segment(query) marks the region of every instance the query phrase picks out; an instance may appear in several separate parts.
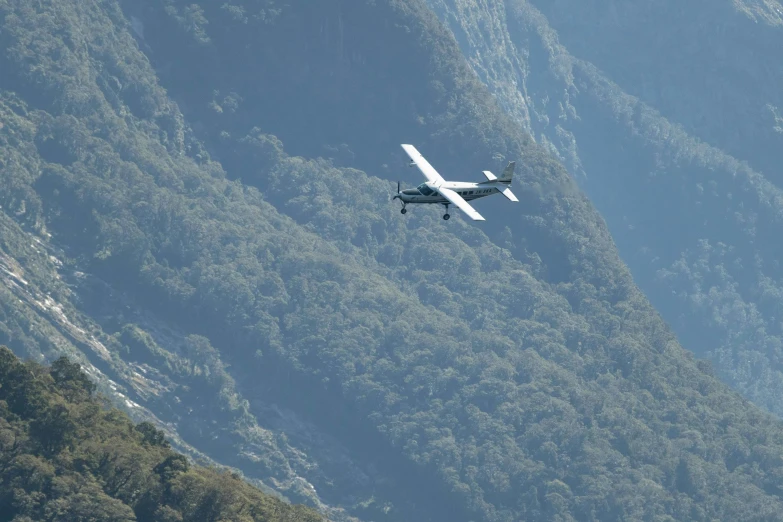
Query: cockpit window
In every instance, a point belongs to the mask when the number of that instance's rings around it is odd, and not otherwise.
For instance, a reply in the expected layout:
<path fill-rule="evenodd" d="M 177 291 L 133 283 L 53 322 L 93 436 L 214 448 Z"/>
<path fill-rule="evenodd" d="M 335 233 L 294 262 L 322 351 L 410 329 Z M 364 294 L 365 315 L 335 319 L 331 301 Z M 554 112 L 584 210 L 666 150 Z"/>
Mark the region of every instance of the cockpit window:
<path fill-rule="evenodd" d="M 430 187 L 425 184 L 427 183 L 423 183 L 417 187 L 417 189 L 421 194 L 425 196 L 429 196 L 433 194 L 435 191 L 430 188 Z"/>

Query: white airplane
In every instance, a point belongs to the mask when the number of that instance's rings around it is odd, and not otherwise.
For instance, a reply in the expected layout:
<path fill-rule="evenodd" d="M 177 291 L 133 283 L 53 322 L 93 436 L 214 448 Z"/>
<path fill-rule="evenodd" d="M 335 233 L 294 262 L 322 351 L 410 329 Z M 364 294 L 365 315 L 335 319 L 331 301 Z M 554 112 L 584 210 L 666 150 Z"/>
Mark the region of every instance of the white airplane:
<path fill-rule="evenodd" d="M 474 220 L 486 220 L 467 202 L 480 198 L 500 193 L 513 202 L 519 202 L 508 186 L 512 180 L 515 162 L 509 162 L 499 179 L 489 171 L 482 171 L 488 181 L 476 182 L 448 182 L 437 172 L 414 146 L 409 144 L 400 145 L 411 159 L 409 167 L 417 166 L 428 180 L 414 189 L 407 189 L 400 192 L 400 183 L 398 182 L 397 193 L 392 199 L 400 199 L 403 205 L 401 213 L 406 214 L 406 205 L 410 203 L 419 204 L 429 204 L 436 203 L 443 204 L 447 209 L 442 219 L 447 220 L 451 217 L 448 212 L 449 204 L 453 204 Z"/>

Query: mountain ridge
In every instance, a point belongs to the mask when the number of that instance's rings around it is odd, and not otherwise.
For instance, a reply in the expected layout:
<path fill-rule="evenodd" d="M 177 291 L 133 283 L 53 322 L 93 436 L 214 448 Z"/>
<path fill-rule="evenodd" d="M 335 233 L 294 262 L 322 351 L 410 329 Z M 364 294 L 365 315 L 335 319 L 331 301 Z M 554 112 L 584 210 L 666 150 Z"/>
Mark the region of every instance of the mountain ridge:
<path fill-rule="evenodd" d="M 408 467 L 399 472 L 383 461 L 380 475 L 398 480 L 374 507 L 362 505 L 382 480 L 329 492 L 327 476 L 316 480 L 330 504 L 341 505 L 353 516 L 401 520 L 425 511 L 430 519 L 453 517 L 497 520 L 589 517 L 607 519 L 635 517 L 739 517 L 750 509 L 771 520 L 780 500 L 775 492 L 778 460 L 763 458 L 781 444 L 780 423 L 754 409 L 714 378 L 683 349 L 631 280 L 599 215 L 580 193 L 551 189 L 572 186 L 565 170 L 514 131 L 507 148 L 524 153 L 522 195 L 530 205 L 509 230 L 483 230 L 455 219 L 447 228 L 432 210 L 404 218 L 378 194 L 390 193 L 390 180 L 284 154 L 279 141 L 255 131 L 219 147 L 217 138 L 209 141 L 219 157 L 230 157 L 231 146 L 249 146 L 245 169 L 258 172 L 265 195 L 228 175 L 186 127 L 186 119 L 155 85 L 147 66 L 114 72 L 127 102 L 100 90 L 117 82 L 97 73 L 89 92 L 98 106 L 45 102 L 17 117 L 33 132 L 25 142 L 42 168 L 40 177 L 31 168 L 12 178 L 41 201 L 30 223 L 46 223 L 57 242 L 68 244 L 70 257 L 187 334 L 205 338 L 194 345 L 192 359 L 218 377 L 223 390 L 262 395 L 246 383 L 257 381 L 294 395 L 303 381 L 324 390 L 317 395 L 373 435 L 359 440 L 376 443 Z M 452 152 L 459 143 L 476 143 L 466 165 L 484 165 L 498 149 L 472 137 L 501 133 L 480 117 L 486 94 L 474 80 L 454 81 L 456 99 L 442 94 L 433 144 L 440 144 L 426 155 L 446 168 L 460 162 Z M 423 57 L 426 51 L 422 3 L 393 2 L 395 16 L 367 18 L 373 29 L 389 19 L 416 28 Z M 409 470 L 434 483 L 444 496 L 430 496 L 428 505 L 405 504 Z M 259 406 L 237 400 L 221 407 L 235 415 L 240 438 L 245 420 L 268 421 Z M 187 15 L 194 21 L 196 45 L 209 45 L 206 14 L 169 3 L 171 16 Z M 51 2 L 86 19 L 103 16 L 103 6 L 96 3 Z M 109 335 L 120 334 L 115 353 L 138 348 L 121 339 L 134 331 L 103 321 Z M 337 201 L 328 189 L 342 176 L 360 189 Z M 100 48 L 107 38 L 95 29 L 90 53 L 121 57 L 126 50 Z M 111 3 L 113 17 L 127 42 L 131 25 Z M 438 40 L 455 60 L 457 45 L 440 30 Z M 14 78 L 32 78 L 22 62 L 13 62 Z M 16 44 L 35 36 L 15 26 Z M 294 14 L 305 19 L 313 13 L 296 4 Z M 191 380 L 202 395 L 212 384 Z M 610 495 L 600 482 L 614 483 L 618 495 Z M 531 183 L 539 166 L 549 178 Z M 5 2 L 0 8 L 23 10 L 19 2 Z M 141 56 L 113 63 L 145 64 Z M 64 109 L 85 115 L 48 115 Z M 751 475 L 751 467 L 763 464 L 763 474 Z M 291 180 L 302 180 L 294 193 Z M 335 84 L 315 84 L 326 91 Z M 508 247 L 495 245 L 504 236 Z"/>
<path fill-rule="evenodd" d="M 576 18 L 548 20 L 534 3 L 517 0 L 485 6 L 470 2 L 429 2 L 462 43 L 462 52 L 508 112 L 564 163 L 606 220 L 622 256 L 638 283 L 689 350 L 712 361 L 721 378 L 763 407 L 779 415 L 781 382 L 777 296 L 779 276 L 780 192 L 773 172 L 762 172 L 690 132 L 688 125 L 668 120 L 651 104 L 626 92 L 596 64 L 574 57 L 553 27 Z M 633 39 L 626 45 L 644 61 L 661 59 L 648 49 L 636 46 Z M 746 33 L 742 43 L 755 50 L 759 39 Z M 584 30 L 565 39 L 582 38 L 582 49 L 589 49 Z M 598 15 L 583 16 L 578 24 L 600 22 Z M 486 36 L 475 30 L 480 21 L 492 32 Z M 490 46 L 499 41 L 506 42 L 495 53 Z M 549 14 L 562 11 L 561 7 L 543 8 Z M 757 120 L 752 118 L 740 123 L 743 129 Z M 772 83 L 757 81 L 759 90 Z M 705 43 L 700 52 L 714 52 Z M 755 62 L 747 65 L 754 70 L 762 66 Z M 693 115 L 682 110 L 683 119 Z M 728 67 L 741 66 L 729 60 Z M 633 86 L 637 91 L 647 84 Z"/>

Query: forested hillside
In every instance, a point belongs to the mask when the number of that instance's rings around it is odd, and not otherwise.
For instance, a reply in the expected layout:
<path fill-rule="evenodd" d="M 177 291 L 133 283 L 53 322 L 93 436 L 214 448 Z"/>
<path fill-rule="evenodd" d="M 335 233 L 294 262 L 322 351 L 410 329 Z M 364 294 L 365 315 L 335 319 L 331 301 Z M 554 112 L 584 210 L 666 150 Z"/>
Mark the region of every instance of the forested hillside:
<path fill-rule="evenodd" d="M 95 385 L 77 364 L 62 356 L 49 367 L 32 362 L 21 363 L 5 345 L 0 348 L 0 521 L 30 521 L 91 520 L 126 522 L 138 520 L 168 522 L 262 521 L 267 522 L 316 522 L 323 519 L 311 509 L 290 505 L 257 491 L 232 473 L 192 465 L 184 456 L 171 450 L 164 434 L 148 422 L 135 424 L 122 412 L 105 406 L 94 394 Z"/>
<path fill-rule="evenodd" d="M 600 211 L 636 281 L 673 328 L 686 348 L 713 361 L 718 374 L 754 401 L 779 415 L 783 414 L 783 368 L 781 364 L 781 237 L 783 233 L 783 197 L 779 173 L 781 134 L 778 50 L 783 45 L 778 2 L 657 3 L 508 1 L 483 3 L 468 1 L 430 0 L 430 4 L 453 32 L 469 62 L 511 116 L 561 159 Z"/>
<path fill-rule="evenodd" d="M 780 170 L 783 97 L 778 87 L 783 79 L 783 67 L 773 62 L 783 43 L 783 7 L 778 0 L 700 1 L 686 5 L 671 0 L 647 5 L 636 5 L 619 2 L 550 2 L 534 0 L 529 3 L 541 10 L 558 34 L 560 42 L 577 58 L 594 64 L 624 91 L 659 111 L 662 117 L 682 126 L 686 132 L 763 172 L 778 187 L 783 183 Z"/>
<path fill-rule="evenodd" d="M 501 109 L 464 60 L 454 39 L 423 1 L 359 1 L 348 9 L 340 2 L 127 2 L 84 0 L 0 0 L 1 205 L 8 222 L 4 238 L 2 342 L 31 355 L 78 349 L 101 376 L 109 393 L 139 415 L 154 415 L 186 445 L 336 519 L 383 520 L 776 520 L 782 510 L 783 424 L 739 397 L 684 350 L 632 281 L 602 219 L 562 167 Z M 414 142 L 440 170 L 467 177 L 517 158 L 519 204 L 477 205 L 488 222 L 442 221 L 438 209 L 416 209 L 404 217 L 390 201 L 396 176 L 411 184 L 421 180 L 400 155 L 400 142 Z M 42 343 L 41 328 L 53 328 L 66 342 Z"/>

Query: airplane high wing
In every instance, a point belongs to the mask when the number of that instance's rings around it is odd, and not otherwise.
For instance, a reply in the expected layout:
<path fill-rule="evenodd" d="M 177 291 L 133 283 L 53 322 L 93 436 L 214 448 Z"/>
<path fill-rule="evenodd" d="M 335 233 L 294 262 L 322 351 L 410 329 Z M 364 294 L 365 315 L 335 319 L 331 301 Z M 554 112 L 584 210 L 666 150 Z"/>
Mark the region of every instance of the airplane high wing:
<path fill-rule="evenodd" d="M 402 144 L 401 146 L 416 165 L 428 180 L 433 183 L 446 181 L 442 177 L 413 145 L 407 144 Z"/>
<path fill-rule="evenodd" d="M 416 166 L 428 180 L 415 188 L 401 191 L 399 181 L 397 187 L 397 193 L 392 199 L 400 199 L 403 206 L 401 210 L 402 215 L 407 212 L 406 205 L 411 204 L 439 204 L 445 206 L 446 212 L 443 216 L 444 221 L 450 218 L 448 211 L 450 203 L 454 205 L 472 219 L 478 221 L 485 221 L 485 218 L 472 207 L 468 202 L 494 194 L 502 194 L 508 199 L 514 202 L 519 202 L 509 188 L 512 181 L 515 163 L 511 160 L 498 178 L 489 171 L 482 171 L 488 181 L 472 182 L 446 181 L 430 164 L 416 148 L 409 143 L 400 145 L 412 161 L 409 166 Z"/>
<path fill-rule="evenodd" d="M 464 212 L 471 218 L 478 221 L 483 221 L 486 219 L 478 213 L 472 206 L 453 190 L 445 188 L 438 188 L 438 192 L 445 198 Z"/>

